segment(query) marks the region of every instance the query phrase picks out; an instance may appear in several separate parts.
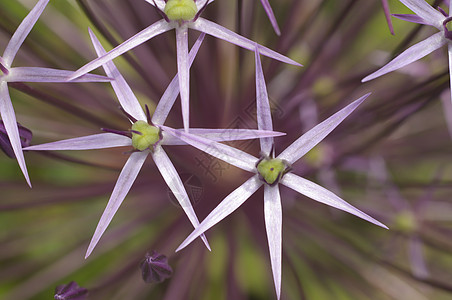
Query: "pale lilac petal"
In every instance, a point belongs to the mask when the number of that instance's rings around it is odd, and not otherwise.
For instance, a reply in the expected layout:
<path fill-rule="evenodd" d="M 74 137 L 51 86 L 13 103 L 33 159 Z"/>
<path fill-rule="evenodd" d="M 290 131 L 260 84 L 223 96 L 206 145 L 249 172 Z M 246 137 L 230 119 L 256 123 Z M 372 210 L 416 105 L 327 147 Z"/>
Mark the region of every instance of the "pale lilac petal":
<path fill-rule="evenodd" d="M 163 0 L 144 0 L 149 3 L 155 7 L 155 3 L 157 6 L 157 8 L 161 10 L 162 11 L 163 11 L 166 5 L 165 1 Z"/>
<path fill-rule="evenodd" d="M 63 83 L 67 83 L 67 78 L 73 74 L 73 71 L 36 67 L 17 67 L 10 69 L 10 73 L 4 79 L 9 82 L 40 82 Z M 99 75 L 91 74 L 86 74 L 72 81 L 73 82 L 110 82 L 111 78 Z"/>
<path fill-rule="evenodd" d="M 401 20 L 409 22 L 421 24 L 425 25 L 429 25 L 425 20 L 418 16 L 414 14 L 393 14 L 391 15 Z"/>
<path fill-rule="evenodd" d="M 181 250 L 191 243 L 192 241 L 222 220 L 233 212 L 247 200 L 262 184 L 257 175 L 255 175 L 249 179 L 225 198 L 201 223 L 182 243 L 176 250 L 176 252 Z"/>
<path fill-rule="evenodd" d="M 162 129 L 168 133 L 182 140 L 192 146 L 199 149 L 204 152 L 224 161 L 237 167 L 247 171 L 254 172 L 255 170 L 255 163 L 257 162 L 257 158 L 240 150 L 234 148 L 227 145 L 215 142 L 208 139 L 164 126 L 161 126 Z"/>
<path fill-rule="evenodd" d="M 102 215 L 88 248 L 85 258 L 89 256 L 97 244 L 113 218 L 129 191 L 137 176 L 146 159 L 149 152 L 146 151 L 142 152 L 136 152 L 132 153 L 123 168 L 120 174 L 107 205 Z"/>
<path fill-rule="evenodd" d="M 208 4 L 207 5 L 214 1 L 215 0 L 199 0 L 195 1 L 196 3 L 196 5 L 198 9 L 199 10 L 204 7 L 206 1 L 208 1 Z"/>
<path fill-rule="evenodd" d="M 281 290 L 282 248 L 282 212 L 281 199 L 278 185 L 272 186 L 265 185 L 264 190 L 264 210 L 265 222 L 272 269 L 277 299 L 280 299 Z"/>
<path fill-rule="evenodd" d="M 375 72 L 362 79 L 362 82 L 370 81 L 371 80 L 390 72 L 394 71 L 422 58 L 447 43 L 443 32 L 438 32 L 430 37 L 412 46 L 403 52 L 387 64 Z"/>
<path fill-rule="evenodd" d="M 389 6 L 387 0 L 382 0 L 382 4 L 386 20 L 389 28 L 392 35 L 394 35 L 394 31 L 393 26 L 391 20 L 391 14 L 389 8 Z"/>
<path fill-rule="evenodd" d="M 163 148 L 159 146 L 155 150 L 152 154 L 152 156 L 157 167 L 169 188 L 170 188 L 182 208 L 192 224 L 195 229 L 199 226 L 199 222 L 191 203 L 182 181 L 174 166 L 169 158 Z M 208 250 L 210 251 L 210 247 L 208 242 L 204 234 L 201 237 Z"/>
<path fill-rule="evenodd" d="M 326 189 L 310 181 L 291 173 L 289 173 L 284 175 L 280 182 L 281 183 L 294 190 L 314 200 L 339 209 L 345 211 L 363 219 L 374 224 L 382 227 L 388 229 L 386 226 L 368 215 L 349 204 L 345 201 L 333 193 Z"/>
<path fill-rule="evenodd" d="M 159 101 L 152 117 L 152 123 L 158 125 L 163 125 L 173 105 L 176 100 L 179 93 L 179 78 L 178 74 L 176 74 Z M 190 51 L 189 56 L 189 66 L 191 66 L 196 56 L 204 38 L 206 34 L 202 33 L 197 40 Z"/>
<path fill-rule="evenodd" d="M 438 28 L 441 29 L 442 23 L 445 18 L 439 11 L 435 9 L 429 4 L 424 0 L 399 0 L 401 2 L 416 14 L 423 19 L 429 24 Z"/>
<path fill-rule="evenodd" d="M 449 16 L 451 14 L 452 10 L 452 1 L 448 0 L 449 2 L 449 12 L 448 10 Z"/>
<path fill-rule="evenodd" d="M 448 55 L 449 67 L 450 81 L 451 97 L 451 103 L 452 101 L 452 44 L 449 43 L 448 46 Z"/>
<path fill-rule="evenodd" d="M 265 137 L 270 137 L 286 135 L 284 133 L 273 131 L 268 131 L 248 129 L 214 129 L 194 128 L 190 128 L 190 133 L 210 140 L 219 142 L 228 141 L 232 141 L 253 139 Z M 187 145 L 187 143 L 183 141 L 179 138 L 165 133 L 163 130 L 163 136 L 162 145 Z M 183 129 L 176 129 L 179 131 L 183 131 Z"/>
<path fill-rule="evenodd" d="M 15 155 L 21 170 L 29 186 L 31 187 L 31 183 L 29 177 L 22 149 L 20 137 L 17 123 L 14 110 L 12 104 L 6 82 L 0 82 L 0 115 L 3 121 L 5 128 L 7 134 L 12 146 Z"/>
<path fill-rule="evenodd" d="M 103 67 L 107 75 L 114 80 L 111 82 L 112 86 L 123 109 L 133 117 L 138 120 L 146 120 L 146 116 L 138 100 L 129 86 L 113 62 L 110 61 L 103 65 Z M 106 52 L 97 38 L 89 27 L 89 33 L 93 44 L 97 54 L 100 57 L 106 54 Z"/>
<path fill-rule="evenodd" d="M 73 75 L 68 78 L 69 81 L 79 77 L 101 66 L 117 57 L 141 44 L 142 44 L 156 36 L 172 29 L 175 27 L 175 23 L 168 23 L 163 19 L 156 22 L 127 40 L 109 52 L 105 55 L 94 60 L 90 62 L 73 73 Z"/>
<path fill-rule="evenodd" d="M 128 146 L 132 146 L 131 138 L 124 136 L 116 134 L 110 133 L 102 133 L 81 137 L 68 139 L 54 142 L 30 146 L 23 149 L 26 150 L 42 151 L 53 150 L 85 150 L 100 149 L 117 147 Z"/>
<path fill-rule="evenodd" d="M 272 9 L 270 5 L 268 0 L 261 0 L 261 2 L 273 27 L 275 31 L 278 36 L 281 34 L 280 31 L 278 24 Z"/>
<path fill-rule="evenodd" d="M 189 126 L 189 85 L 190 87 L 189 78 L 189 69 L 190 67 L 188 55 L 188 28 L 185 26 L 181 26 L 176 28 L 176 34 L 177 62 L 179 81 L 179 87 L 181 98 L 182 116 L 184 128 L 186 132 L 188 132 Z"/>
<path fill-rule="evenodd" d="M 304 134 L 283 151 L 278 157 L 279 158 L 287 161 L 292 164 L 303 156 L 326 137 L 332 131 L 349 115 L 371 94 L 369 93 L 356 100 L 330 117 L 313 128 Z"/>
<path fill-rule="evenodd" d="M 9 42 L 4 52 L 3 58 L 8 66 L 12 66 L 11 65 L 19 49 L 39 18 L 46 6 L 49 2 L 49 0 L 39 0 L 38 2 L 30 12 L 24 19 L 16 30 Z"/>
<path fill-rule="evenodd" d="M 188 26 L 193 29 L 203 32 L 218 38 L 234 44 L 249 50 L 254 51 L 256 46 L 256 43 L 229 30 L 215 23 L 202 18 L 198 18 L 195 22 L 190 23 Z M 286 63 L 298 66 L 302 66 L 302 65 L 285 56 L 282 55 L 261 45 L 258 45 L 261 54 L 280 61 Z"/>
<path fill-rule="evenodd" d="M 409 243 L 409 254 L 411 269 L 414 275 L 419 278 L 424 278 L 424 279 L 429 277 L 429 273 L 424 257 L 422 240 L 416 235 L 410 238 Z"/>
<path fill-rule="evenodd" d="M 261 63 L 259 50 L 256 46 L 255 53 L 256 79 L 256 95 L 257 115 L 258 129 L 262 130 L 273 131 L 271 112 L 266 85 Z M 260 138 L 261 151 L 266 155 L 269 156 L 274 144 L 274 141 L 272 137 L 266 138 Z"/>

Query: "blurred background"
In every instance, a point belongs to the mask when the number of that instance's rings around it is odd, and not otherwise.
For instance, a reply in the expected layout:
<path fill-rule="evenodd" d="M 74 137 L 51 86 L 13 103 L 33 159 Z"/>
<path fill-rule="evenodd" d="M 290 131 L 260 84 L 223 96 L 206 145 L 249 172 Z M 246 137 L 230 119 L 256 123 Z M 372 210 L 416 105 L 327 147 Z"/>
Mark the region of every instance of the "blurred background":
<path fill-rule="evenodd" d="M 270 1 L 281 29 L 280 38 L 275 34 L 259 0 L 217 0 L 208 6 L 202 16 L 304 64 L 302 69 L 263 58 L 275 129 L 288 134 L 276 140 L 276 154 L 319 122 L 366 93 L 373 92 L 368 100 L 321 143 L 293 166 L 293 172 L 320 184 L 390 227 L 387 231 L 341 211 L 334 210 L 283 187 L 281 191 L 283 211 L 283 254 L 282 299 L 452 299 L 452 145 L 451 134 L 452 123 L 447 54 L 444 48 L 405 68 L 364 84 L 360 80 L 377 69 L 403 50 L 435 32 L 434 28 L 393 19 L 395 35 L 390 34 L 380 0 L 286 0 Z M 199 240 L 177 254 L 175 250 L 193 228 L 170 193 L 151 159 L 146 162 L 129 194 L 91 256 L 84 260 L 87 247 L 130 149 L 117 148 L 107 150 L 24 153 L 34 188 L 28 188 L 15 160 L 0 153 L 0 299 L 53 299 L 56 287 L 73 281 L 89 291 L 89 299 L 211 299 L 258 300 L 275 299 L 263 214 L 262 189 L 230 216 L 206 233 L 213 250 L 209 253 Z M 96 57 L 88 36 L 88 26 L 94 30 L 107 51 L 162 17 L 145 0 L 59 0 L 50 2 L 18 54 L 13 66 L 37 66 L 75 70 Z M 9 87 L 18 122 L 33 132 L 32 145 L 96 133 L 103 127 L 128 130 L 129 122 L 118 109 L 118 102 L 109 83 L 28 84 L 16 83 Z M 191 126 L 210 128 L 256 128 L 254 69 L 254 53 L 207 36 L 191 69 Z M 200 220 L 251 175 L 188 146 L 165 147 L 185 184 Z M 174 32 L 170 31 L 149 41 L 114 61 L 142 103 L 153 109 L 177 70 Z M 2 0 L 0 4 L 0 49 L 4 49 L 14 31 L 37 0 Z M 165 255 L 173 271 L 171 278 L 161 282 L 145 283 L 139 265 L 152 250 Z M 256 156 L 260 154 L 257 140 L 229 143 Z M 166 125 L 182 128 L 180 104 L 177 100 Z M 410 13 L 398 0 L 388 2 L 392 13 Z M 190 44 L 194 43 L 199 33 L 190 31 Z M 447 9 L 442 1 L 428 1 L 434 5 Z"/>

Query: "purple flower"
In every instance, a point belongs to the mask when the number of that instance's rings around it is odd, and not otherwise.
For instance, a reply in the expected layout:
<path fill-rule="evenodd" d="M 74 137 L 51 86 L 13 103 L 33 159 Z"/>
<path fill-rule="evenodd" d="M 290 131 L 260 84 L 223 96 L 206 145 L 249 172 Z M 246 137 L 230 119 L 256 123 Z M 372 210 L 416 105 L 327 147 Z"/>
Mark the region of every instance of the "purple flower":
<path fill-rule="evenodd" d="M 159 253 L 155 251 L 150 252 L 145 255 L 145 259 L 141 262 L 140 267 L 142 272 L 142 276 L 143 280 L 147 283 L 155 283 L 153 282 L 159 283 L 172 276 L 172 267 L 168 264 L 168 260 L 166 256 Z"/>
<path fill-rule="evenodd" d="M 241 169 L 254 173 L 252 177 L 226 197 L 201 223 L 185 240 L 176 251 L 183 249 L 195 239 L 234 211 L 262 186 L 264 186 L 264 215 L 274 281 L 277 297 L 280 298 L 281 284 L 282 232 L 282 211 L 279 187 L 280 183 L 300 193 L 317 201 L 353 214 L 363 219 L 387 229 L 386 226 L 346 202 L 336 195 L 324 188 L 308 180 L 291 173 L 291 165 L 297 161 L 327 136 L 333 130 L 370 95 L 367 94 L 344 108 L 303 135 L 275 158 L 273 137 L 260 138 L 261 150 L 261 155 L 260 159 L 235 148 L 186 133 L 167 128 L 168 132 L 180 138 L 191 145 L 209 154 L 225 161 Z M 267 92 L 258 50 L 256 48 L 256 83 L 258 127 L 262 130 L 272 130 L 273 126 Z"/>
<path fill-rule="evenodd" d="M 50 0 L 40 0 L 25 18 L 19 26 L 9 42 L 2 57 L 0 57 L 0 113 L 6 133 L 11 143 L 12 149 L 26 180 L 31 188 L 31 185 L 22 150 L 21 139 L 14 111 L 10 97 L 7 84 L 9 82 L 65 82 L 68 76 L 72 75 L 71 71 L 60 70 L 36 67 L 11 67 L 14 59 L 19 49 L 27 36 L 32 29 Z M 102 76 L 94 75 L 86 75 L 76 80 L 79 82 L 108 81 L 110 80 Z"/>
<path fill-rule="evenodd" d="M 198 1 L 192 0 L 145 0 L 157 9 L 163 18 L 130 38 L 106 54 L 90 62 L 75 72 L 69 79 L 70 80 L 78 77 L 100 66 L 156 36 L 172 29 L 176 29 L 177 63 L 179 78 L 179 88 L 181 96 L 181 100 L 184 129 L 188 132 L 189 124 L 189 69 L 188 46 L 188 29 L 190 28 L 213 36 L 250 50 L 254 50 L 256 43 L 206 19 L 199 17 L 201 13 L 213 0 Z M 300 66 L 298 63 L 278 53 L 258 44 L 259 49 L 262 54 L 283 62 Z"/>
<path fill-rule="evenodd" d="M 131 129 L 124 132 L 109 130 L 105 133 L 70 139 L 24 148 L 28 150 L 78 150 L 99 149 L 126 146 L 130 146 L 134 149 L 120 174 L 106 208 L 100 220 L 87 251 L 86 258 L 90 255 L 113 218 L 133 184 L 148 155 L 151 155 L 163 178 L 177 199 L 195 228 L 200 224 L 191 204 L 189 198 L 177 171 L 162 147 L 164 145 L 181 145 L 185 143 L 171 134 L 167 134 L 162 125 L 165 121 L 178 95 L 178 75 L 174 78 L 163 95 L 152 117 L 147 108 L 145 113 L 133 92 L 112 61 L 108 61 L 104 66 L 107 75 L 115 80 L 111 82 L 122 108 L 132 124 Z M 192 132 L 206 138 L 221 141 L 225 141 L 249 139 L 265 136 L 276 136 L 282 134 L 271 131 L 211 129 L 191 129 Z M 190 64 L 194 59 L 205 35 L 203 33 L 198 39 L 190 52 L 189 59 Z M 91 38 L 98 55 L 102 56 L 106 52 L 90 29 Z M 210 248 L 205 236 L 201 236 L 208 250 Z"/>
<path fill-rule="evenodd" d="M 54 298 L 56 300 L 84 300 L 86 299 L 88 294 L 88 290 L 84 288 L 78 286 L 76 282 L 73 281 L 67 284 L 56 286 Z"/>

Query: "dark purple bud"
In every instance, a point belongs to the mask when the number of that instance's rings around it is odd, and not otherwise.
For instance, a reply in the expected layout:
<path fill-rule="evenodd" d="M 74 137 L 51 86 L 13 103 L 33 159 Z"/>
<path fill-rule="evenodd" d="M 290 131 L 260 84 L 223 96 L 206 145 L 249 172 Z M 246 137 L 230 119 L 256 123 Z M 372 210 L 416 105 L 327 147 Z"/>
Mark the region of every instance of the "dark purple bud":
<path fill-rule="evenodd" d="M 60 285 L 56 287 L 54 299 L 59 300 L 85 300 L 88 294 L 88 290 L 84 288 L 78 286 L 76 282 L 73 281 L 69 283 L 64 285 Z"/>
<path fill-rule="evenodd" d="M 150 252 L 152 253 L 147 253 L 144 260 L 141 263 L 140 267 L 142 272 L 142 276 L 143 280 L 147 283 L 154 283 L 154 282 L 158 283 L 163 281 L 168 278 L 172 276 L 172 268 L 169 266 L 168 261 L 166 256 L 158 253 L 155 251 Z"/>
<path fill-rule="evenodd" d="M 0 120 L 0 149 L 8 156 L 12 158 L 15 158 L 15 156 L 8 136 L 6 132 L 6 130 L 3 121 Z M 30 145 L 32 137 L 32 132 L 28 129 L 22 126 L 18 123 L 17 122 L 22 147 L 26 147 Z"/>

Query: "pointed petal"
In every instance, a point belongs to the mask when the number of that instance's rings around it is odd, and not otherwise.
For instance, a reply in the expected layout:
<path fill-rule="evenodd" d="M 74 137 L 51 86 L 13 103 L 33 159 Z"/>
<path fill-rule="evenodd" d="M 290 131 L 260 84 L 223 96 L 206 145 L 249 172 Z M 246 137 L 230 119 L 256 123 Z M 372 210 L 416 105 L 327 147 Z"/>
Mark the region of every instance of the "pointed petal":
<path fill-rule="evenodd" d="M 272 186 L 265 185 L 264 194 L 264 212 L 266 229 L 268 242 L 275 288 L 278 300 L 280 299 L 281 289 L 282 247 L 282 211 L 280 194 L 278 185 Z"/>
<path fill-rule="evenodd" d="M 214 129 L 194 128 L 190 128 L 190 133 L 210 140 L 219 142 L 228 141 L 232 141 L 254 139 L 258 138 L 279 136 L 286 135 L 283 133 L 272 131 L 267 131 L 247 129 Z M 188 144 L 179 138 L 163 132 L 164 137 L 162 143 L 164 145 L 186 145 Z M 183 131 L 183 129 L 176 129 L 179 131 Z"/>
<path fill-rule="evenodd" d="M 155 150 L 152 154 L 152 156 L 157 167 L 169 188 L 170 188 L 182 208 L 192 224 L 196 229 L 199 225 L 199 222 L 191 203 L 182 181 L 174 166 L 169 158 L 163 148 L 159 146 Z M 208 250 L 210 251 L 210 246 L 204 234 L 201 237 Z"/>
<path fill-rule="evenodd" d="M 177 62 L 179 81 L 179 87 L 181 98 L 182 115 L 184 127 L 185 131 L 188 132 L 189 126 L 189 78 L 189 68 L 190 68 L 188 56 L 188 28 L 185 26 L 181 26 L 176 28 L 176 35 L 177 57 Z"/>
<path fill-rule="evenodd" d="M 449 16 L 451 14 L 452 10 L 452 1 L 449 0 L 449 12 L 448 10 Z"/>
<path fill-rule="evenodd" d="M 63 83 L 67 83 L 67 78 L 74 73 L 73 71 L 36 67 L 16 67 L 11 69 L 10 68 L 10 73 L 6 76 L 5 80 L 9 82 L 40 82 Z M 71 82 L 109 82 L 112 80 L 109 78 L 104 76 L 92 74 L 85 74 Z"/>
<path fill-rule="evenodd" d="M 281 35 L 279 27 L 277 23 L 277 21 L 268 0 L 261 0 L 261 2 L 274 29 L 276 34 L 279 36 Z"/>
<path fill-rule="evenodd" d="M 30 12 L 24 19 L 19 26 L 13 35 L 8 44 L 5 50 L 3 57 L 7 65 L 10 67 L 19 49 L 39 18 L 46 6 L 49 2 L 49 0 L 39 0 L 38 2 Z"/>
<path fill-rule="evenodd" d="M 123 168 L 116 183 L 111 196 L 98 224 L 85 256 L 86 259 L 90 255 L 113 218 L 123 201 L 130 189 L 146 159 L 149 152 L 145 151 L 143 152 L 136 152 L 132 153 Z"/>
<path fill-rule="evenodd" d="M 206 1 L 208 1 L 208 4 L 207 5 L 214 1 L 215 0 L 197 0 L 196 3 L 197 9 L 199 10 L 203 7 L 204 7 Z"/>
<path fill-rule="evenodd" d="M 157 6 L 157 8 L 163 11 L 166 5 L 165 1 L 163 0 L 144 0 L 155 7 L 155 3 Z"/>
<path fill-rule="evenodd" d="M 101 66 L 126 52 L 145 42 L 158 35 L 170 30 L 174 28 L 175 25 L 172 23 L 168 23 L 163 19 L 156 22 L 127 40 L 109 52 L 105 55 L 94 60 L 85 65 L 75 72 L 72 76 L 68 78 L 69 81 L 79 77 Z"/>
<path fill-rule="evenodd" d="M 310 181 L 291 173 L 284 175 L 284 176 L 280 182 L 281 183 L 294 190 L 314 200 L 339 209 L 345 211 L 365 220 L 374 224 L 382 227 L 388 229 L 386 226 L 368 215 L 349 204 L 345 201 L 339 197 L 328 190 Z"/>
<path fill-rule="evenodd" d="M 382 4 L 386 20 L 390 31 L 392 35 L 394 35 L 394 31 L 391 19 L 391 14 L 389 8 L 389 6 L 387 0 L 382 0 Z"/>
<path fill-rule="evenodd" d="M 255 49 L 256 43 L 225 28 L 217 24 L 202 18 L 198 18 L 195 22 L 190 23 L 188 26 L 193 29 L 203 32 L 218 38 L 229 42 L 249 50 L 254 51 Z M 285 56 L 267 48 L 263 46 L 259 45 L 258 46 L 261 54 L 280 61 L 286 63 L 298 66 L 302 66 L 302 65 Z"/>
<path fill-rule="evenodd" d="M 263 130 L 272 131 L 273 129 L 271 114 L 271 112 L 266 85 L 261 63 L 259 50 L 256 46 L 255 51 L 256 80 L 256 95 L 257 115 L 258 129 Z M 270 137 L 268 138 L 260 138 L 261 151 L 268 156 L 273 147 L 274 143 L 274 139 Z"/>
<path fill-rule="evenodd" d="M 429 24 L 438 28 L 441 29 L 442 23 L 445 18 L 439 11 L 435 9 L 429 4 L 424 0 L 399 0 L 401 2 L 416 14 L 423 19 Z"/>
<path fill-rule="evenodd" d="M 403 52 L 387 64 L 375 72 L 362 79 L 362 82 L 370 81 L 371 80 L 390 72 L 394 71 L 422 58 L 447 43 L 443 32 L 438 32 L 430 37 L 412 46 Z"/>
<path fill-rule="evenodd" d="M 452 44 L 449 43 L 448 46 L 448 57 L 449 65 L 450 83 L 450 87 L 451 97 L 450 101 L 452 102 Z M 451 2 L 452 4 L 452 1 Z"/>
<path fill-rule="evenodd" d="M 425 261 L 422 241 L 419 236 L 415 235 L 410 237 L 409 244 L 409 256 L 412 273 L 419 278 L 429 278 L 429 272 Z"/>
<path fill-rule="evenodd" d="M 237 167 L 247 171 L 254 172 L 255 170 L 255 164 L 258 159 L 242 151 L 226 145 L 212 141 L 208 139 L 198 136 L 184 132 L 173 129 L 165 126 L 161 126 L 162 129 L 168 133 L 199 149 L 204 152 L 224 161 Z"/>
<path fill-rule="evenodd" d="M 160 100 L 156 108 L 152 117 L 152 123 L 158 125 L 163 125 L 173 105 L 176 100 L 179 93 L 179 77 L 177 73 L 165 91 Z M 189 66 L 190 68 L 196 56 L 204 38 L 206 34 L 202 33 L 197 40 L 190 51 L 189 56 Z"/>
<path fill-rule="evenodd" d="M 225 198 L 201 223 L 183 242 L 176 250 L 176 252 L 181 250 L 191 243 L 192 241 L 229 215 L 245 202 L 262 184 L 257 175 L 255 175 L 249 179 Z"/>
<path fill-rule="evenodd" d="M 278 157 L 279 158 L 287 161 L 292 164 L 303 156 L 326 137 L 332 131 L 349 115 L 371 94 L 369 93 L 356 100 L 330 117 L 313 128 L 304 134 L 283 151 Z"/>
<path fill-rule="evenodd" d="M 112 86 L 123 109 L 137 120 L 146 120 L 146 116 L 138 100 L 129 86 L 113 62 L 110 61 L 103 65 L 103 67 L 107 75 L 114 80 L 111 82 Z M 106 54 L 106 52 L 97 38 L 89 27 L 89 33 L 94 47 L 98 56 L 100 57 Z"/>
<path fill-rule="evenodd" d="M 418 16 L 414 14 L 393 14 L 391 15 L 401 20 L 409 22 L 416 23 L 420 24 L 429 25 L 425 20 Z"/>
<path fill-rule="evenodd" d="M 98 134 L 75 138 L 37 145 L 32 146 L 24 148 L 24 150 L 32 150 L 36 151 L 51 150 L 83 150 L 100 149 L 117 147 L 126 146 L 132 146 L 131 139 L 125 136 L 120 135 L 111 133 L 102 133 Z"/>
<path fill-rule="evenodd" d="M 7 134 L 12 146 L 15 155 L 19 165 L 29 186 L 31 187 L 31 183 L 29 177 L 23 153 L 18 127 L 14 111 L 6 82 L 0 82 L 0 115 L 3 121 L 5 128 Z"/>

